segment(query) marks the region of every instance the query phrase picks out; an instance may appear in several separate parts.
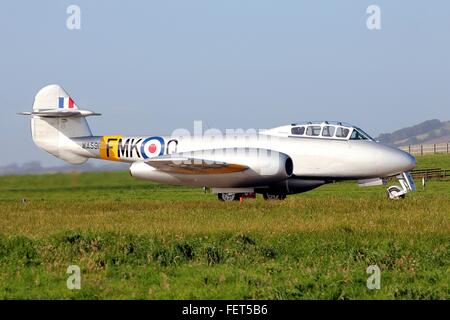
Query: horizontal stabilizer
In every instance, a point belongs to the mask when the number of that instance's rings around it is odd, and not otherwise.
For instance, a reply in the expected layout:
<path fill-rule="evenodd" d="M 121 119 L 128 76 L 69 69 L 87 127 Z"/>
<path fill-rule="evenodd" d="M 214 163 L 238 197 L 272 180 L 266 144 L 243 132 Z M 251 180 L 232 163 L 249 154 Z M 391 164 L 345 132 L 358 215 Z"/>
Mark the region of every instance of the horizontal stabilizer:
<path fill-rule="evenodd" d="M 167 157 L 163 156 L 149 159 L 144 162 L 159 170 L 173 173 L 186 174 L 218 174 L 239 172 L 247 170 L 250 167 L 242 165 L 230 163 L 211 161 L 203 159 L 184 157 Z"/>
<path fill-rule="evenodd" d="M 74 110 L 65 109 L 61 109 L 57 108 L 59 109 L 43 109 L 37 110 L 30 112 L 21 112 L 17 114 L 22 115 L 30 115 L 43 117 L 56 118 L 79 117 L 96 116 L 101 115 L 100 113 L 96 113 L 92 111 L 88 110 L 72 109 Z"/>

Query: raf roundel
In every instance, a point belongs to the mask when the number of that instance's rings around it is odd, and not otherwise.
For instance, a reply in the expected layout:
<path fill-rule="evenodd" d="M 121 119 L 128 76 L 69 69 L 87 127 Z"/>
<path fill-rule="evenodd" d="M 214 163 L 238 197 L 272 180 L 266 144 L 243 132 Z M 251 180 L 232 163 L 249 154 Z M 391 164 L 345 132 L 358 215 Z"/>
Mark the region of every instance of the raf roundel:
<path fill-rule="evenodd" d="M 164 154 L 164 142 L 163 138 L 156 136 L 147 138 L 142 142 L 141 147 L 141 153 L 144 159 L 160 156 Z"/>

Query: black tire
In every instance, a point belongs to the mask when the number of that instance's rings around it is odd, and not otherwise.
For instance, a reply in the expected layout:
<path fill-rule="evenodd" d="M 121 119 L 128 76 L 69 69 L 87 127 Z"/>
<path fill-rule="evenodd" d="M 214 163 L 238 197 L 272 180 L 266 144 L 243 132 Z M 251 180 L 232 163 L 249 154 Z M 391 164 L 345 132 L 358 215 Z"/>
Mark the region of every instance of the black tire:
<path fill-rule="evenodd" d="M 218 193 L 218 199 L 221 201 L 234 201 L 239 200 L 238 194 L 234 193 Z"/>
<path fill-rule="evenodd" d="M 391 198 L 391 192 L 399 193 L 401 191 L 400 187 L 396 186 L 392 186 L 388 188 L 387 193 L 387 197 L 390 199 L 403 199 L 405 198 L 405 194 L 403 194 L 399 196 L 396 198 Z"/>
<path fill-rule="evenodd" d="M 286 198 L 286 194 L 282 194 L 268 193 L 263 193 L 263 196 L 264 200 L 284 200 Z"/>

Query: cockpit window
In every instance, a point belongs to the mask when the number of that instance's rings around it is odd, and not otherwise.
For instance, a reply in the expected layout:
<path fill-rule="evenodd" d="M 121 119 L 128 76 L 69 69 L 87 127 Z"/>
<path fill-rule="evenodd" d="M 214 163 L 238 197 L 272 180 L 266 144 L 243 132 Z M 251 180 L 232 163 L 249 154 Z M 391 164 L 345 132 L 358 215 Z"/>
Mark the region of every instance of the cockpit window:
<path fill-rule="evenodd" d="M 368 139 L 359 132 L 355 129 L 354 129 L 351 135 L 350 140 L 366 140 Z"/>
<path fill-rule="evenodd" d="M 341 138 L 345 138 L 347 137 L 349 133 L 349 129 L 347 128 L 341 127 L 337 127 L 336 132 L 336 137 Z"/>
<path fill-rule="evenodd" d="M 350 139 L 351 140 L 373 140 L 370 136 L 360 129 L 359 128 L 355 128 L 352 133 Z"/>
<path fill-rule="evenodd" d="M 370 140 L 374 140 L 371 136 L 361 129 L 357 127 L 355 127 L 356 130 L 367 139 Z"/>
<path fill-rule="evenodd" d="M 308 126 L 306 131 L 306 135 L 309 136 L 319 136 L 321 131 L 321 127 L 319 126 Z"/>
<path fill-rule="evenodd" d="M 374 141 L 369 135 L 359 128 L 351 125 L 344 124 L 340 122 L 335 123 L 326 121 L 319 123 L 315 122 L 311 122 L 299 124 L 291 124 L 290 131 L 293 136 L 298 136 L 319 138 L 341 140 L 367 140 Z M 285 130 L 284 133 L 288 133 Z"/>
<path fill-rule="evenodd" d="M 326 137 L 330 137 L 334 136 L 335 131 L 335 127 L 333 126 L 324 126 L 322 130 L 322 136 Z"/>
<path fill-rule="evenodd" d="M 303 135 L 305 132 L 305 127 L 294 127 L 291 129 L 291 133 L 295 135 Z"/>

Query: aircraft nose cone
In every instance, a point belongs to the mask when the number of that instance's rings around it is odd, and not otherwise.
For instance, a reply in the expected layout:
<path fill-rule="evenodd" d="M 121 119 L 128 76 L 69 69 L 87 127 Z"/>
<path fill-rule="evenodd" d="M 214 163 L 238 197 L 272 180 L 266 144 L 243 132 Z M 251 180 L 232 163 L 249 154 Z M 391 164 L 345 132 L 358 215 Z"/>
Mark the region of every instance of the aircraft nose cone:
<path fill-rule="evenodd" d="M 383 165 L 387 172 L 393 175 L 412 170 L 416 165 L 416 160 L 413 156 L 408 153 L 403 151 L 396 148 L 391 148 L 383 150 L 381 158 Z"/>
<path fill-rule="evenodd" d="M 404 163 L 404 167 L 407 168 L 403 171 L 409 171 L 413 169 L 416 165 L 416 158 L 410 154 L 406 152 L 403 151 L 402 150 L 404 159 L 403 158 Z"/>

